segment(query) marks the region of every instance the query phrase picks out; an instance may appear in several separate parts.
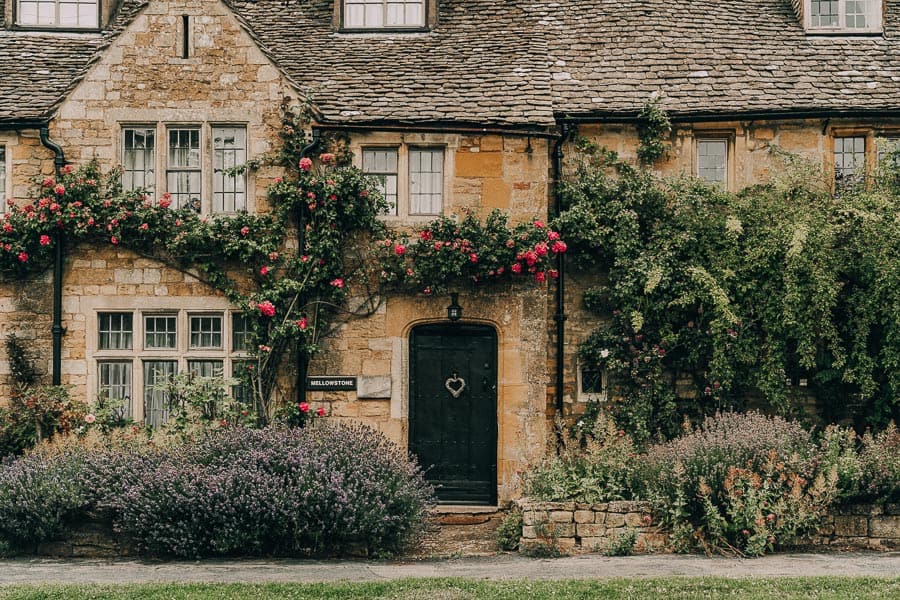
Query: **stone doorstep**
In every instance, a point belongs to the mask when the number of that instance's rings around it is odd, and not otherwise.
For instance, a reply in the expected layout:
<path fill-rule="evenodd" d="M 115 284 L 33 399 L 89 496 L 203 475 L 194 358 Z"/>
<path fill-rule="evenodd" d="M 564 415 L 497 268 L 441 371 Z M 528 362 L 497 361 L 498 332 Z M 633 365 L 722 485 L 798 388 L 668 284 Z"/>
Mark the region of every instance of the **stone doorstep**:
<path fill-rule="evenodd" d="M 439 525 L 477 525 L 486 523 L 498 516 L 500 512 L 500 508 L 496 506 L 464 505 L 437 505 L 432 511 L 432 516 Z"/>

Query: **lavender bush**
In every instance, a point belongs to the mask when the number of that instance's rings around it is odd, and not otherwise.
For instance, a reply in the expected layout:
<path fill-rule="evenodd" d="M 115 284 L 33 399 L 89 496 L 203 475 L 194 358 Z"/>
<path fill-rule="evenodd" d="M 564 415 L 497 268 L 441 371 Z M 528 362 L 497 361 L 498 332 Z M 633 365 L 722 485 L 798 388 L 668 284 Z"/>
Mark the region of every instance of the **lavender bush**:
<path fill-rule="evenodd" d="M 68 523 L 85 518 L 89 511 L 106 511 L 117 529 L 136 549 L 151 555 L 190 557 L 237 555 L 292 555 L 383 554 L 396 552 L 414 539 L 424 525 L 432 493 L 419 468 L 379 433 L 362 426 L 319 424 L 302 429 L 274 428 L 259 430 L 228 428 L 202 434 L 199 438 L 167 444 L 117 444 L 114 448 L 89 447 L 82 441 L 52 452 L 25 456 L 0 470 L 0 540 L 21 547 L 62 536 Z"/>

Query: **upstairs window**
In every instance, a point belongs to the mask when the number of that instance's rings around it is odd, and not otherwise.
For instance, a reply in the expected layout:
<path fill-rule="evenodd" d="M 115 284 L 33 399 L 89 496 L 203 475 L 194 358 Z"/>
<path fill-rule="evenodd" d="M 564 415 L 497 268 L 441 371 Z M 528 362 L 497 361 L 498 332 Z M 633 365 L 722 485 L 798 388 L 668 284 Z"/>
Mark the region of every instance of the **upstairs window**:
<path fill-rule="evenodd" d="M 712 138 L 710 139 L 698 139 L 696 143 L 697 171 L 697 176 L 724 189 L 727 185 L 728 149 L 728 139 Z"/>
<path fill-rule="evenodd" d="M 425 0 L 344 0 L 343 26 L 347 29 L 419 28 L 425 28 Z"/>
<path fill-rule="evenodd" d="M 882 0 L 805 0 L 806 27 L 808 31 L 829 33 L 834 32 L 855 33 L 880 32 L 882 28 Z"/>
<path fill-rule="evenodd" d="M 17 25 L 32 27 L 55 27 L 62 28 L 95 29 L 99 28 L 99 4 L 97 0 L 19 0 L 17 8 Z"/>
<path fill-rule="evenodd" d="M 838 188 L 844 187 L 858 181 L 865 175 L 866 157 L 866 138 L 862 136 L 834 137 L 834 169 L 835 181 Z"/>

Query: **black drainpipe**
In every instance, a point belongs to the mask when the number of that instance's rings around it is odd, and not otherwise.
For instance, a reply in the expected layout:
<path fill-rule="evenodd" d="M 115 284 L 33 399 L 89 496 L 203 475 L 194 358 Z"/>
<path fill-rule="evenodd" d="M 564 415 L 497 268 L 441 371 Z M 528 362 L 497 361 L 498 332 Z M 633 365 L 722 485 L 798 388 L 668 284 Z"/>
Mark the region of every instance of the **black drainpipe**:
<path fill-rule="evenodd" d="M 65 332 L 62 322 L 63 250 L 64 238 L 63 231 L 57 227 L 54 235 L 55 239 L 55 249 L 53 279 L 53 318 L 51 330 L 52 334 L 52 385 L 61 385 L 61 366 L 62 338 Z M 66 161 L 62 148 L 49 138 L 49 126 L 45 124 L 39 128 L 40 138 L 42 145 L 54 152 L 54 165 L 56 178 L 59 179 Z"/>
<path fill-rule="evenodd" d="M 297 359 L 297 373 L 296 377 L 297 403 L 305 402 L 307 393 L 307 376 L 309 364 L 309 357 L 305 351 L 300 351 L 298 346 Z M 306 241 L 305 229 L 306 227 L 306 217 L 304 208 L 300 205 L 296 217 L 298 230 L 297 234 L 298 252 L 301 256 L 305 253 Z M 300 156 L 303 158 L 321 142 L 320 132 L 317 128 L 313 128 L 311 142 L 302 148 Z M 299 306 L 304 306 L 306 301 L 305 295 L 301 295 L 298 299 Z"/>
<path fill-rule="evenodd" d="M 556 258 L 556 266 L 558 273 L 556 292 L 556 304 L 557 310 L 554 316 L 556 323 L 556 410 L 558 415 L 562 415 L 564 407 L 565 325 L 567 318 L 565 310 L 565 254 L 558 254 Z M 563 153 L 562 148 L 572 130 L 571 126 L 564 122 L 561 126 L 561 135 L 555 142 L 552 153 L 554 209 L 554 217 L 559 217 L 562 212 L 562 203 L 559 191 L 561 181 L 563 164 Z"/>

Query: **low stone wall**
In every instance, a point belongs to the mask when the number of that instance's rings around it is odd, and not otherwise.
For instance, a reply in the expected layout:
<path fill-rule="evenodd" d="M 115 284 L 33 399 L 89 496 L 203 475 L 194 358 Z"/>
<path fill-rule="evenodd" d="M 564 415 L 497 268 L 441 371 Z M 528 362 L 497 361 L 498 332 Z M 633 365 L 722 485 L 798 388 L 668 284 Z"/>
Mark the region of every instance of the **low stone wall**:
<path fill-rule="evenodd" d="M 827 516 L 819 534 L 810 540 L 813 545 L 852 549 L 891 550 L 900 550 L 900 504 L 876 505 L 867 504 L 842 507 L 835 510 L 833 515 Z"/>
<path fill-rule="evenodd" d="M 541 546 L 551 546 L 565 553 L 605 552 L 621 538 L 633 533 L 636 537 L 633 552 L 644 553 L 666 551 L 669 537 L 654 526 L 651 506 L 648 502 L 632 501 L 617 501 L 605 503 L 589 504 L 570 502 L 535 502 L 527 500 L 521 500 L 516 502 L 523 514 L 523 528 L 519 551 L 527 552 Z"/>

